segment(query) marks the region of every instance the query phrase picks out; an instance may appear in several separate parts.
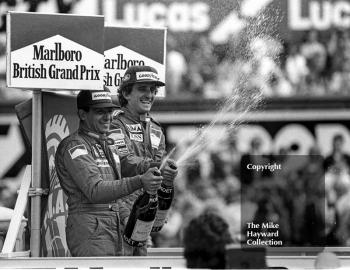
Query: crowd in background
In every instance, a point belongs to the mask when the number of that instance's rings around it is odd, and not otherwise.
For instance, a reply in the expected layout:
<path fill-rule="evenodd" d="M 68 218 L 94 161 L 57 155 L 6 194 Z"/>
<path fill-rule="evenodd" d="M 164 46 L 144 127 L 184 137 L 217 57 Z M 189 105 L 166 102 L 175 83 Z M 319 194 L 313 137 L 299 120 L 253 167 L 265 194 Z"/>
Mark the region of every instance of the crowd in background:
<path fill-rule="evenodd" d="M 283 41 L 267 35 L 257 35 L 250 38 L 245 32 L 232 37 L 225 45 L 214 45 L 206 35 L 195 36 L 190 45 L 180 50 L 177 41 L 170 36 L 168 40 L 167 77 L 167 93 L 171 96 L 187 95 L 188 98 L 194 97 L 213 98 L 224 98 L 233 93 L 234 89 L 257 90 L 267 97 L 315 96 L 340 95 L 350 95 L 350 35 L 348 30 L 335 30 L 326 34 L 313 30 L 306 32 L 300 41 Z"/>
<path fill-rule="evenodd" d="M 259 224 L 266 222 L 272 222 L 279 225 L 279 237 L 274 240 L 282 240 L 284 246 L 348 246 L 350 242 L 350 210 L 349 206 L 350 194 L 350 157 L 344 150 L 344 139 L 342 135 L 338 134 L 333 137 L 333 151 L 327 156 L 322 156 L 316 146 L 310 148 L 307 156 L 291 155 L 297 146 L 292 144 L 291 149 L 282 149 L 277 153 L 261 153 L 262 141 L 257 137 L 251 140 L 251 149 L 246 153 L 238 153 L 234 139 L 228 139 L 218 148 L 203 152 L 197 157 L 193 163 L 186 167 L 178 177 L 176 181 L 177 186 L 175 200 L 170 213 L 168 222 L 161 232 L 154 235 L 155 246 L 166 247 L 176 247 L 181 245 L 183 230 L 191 219 L 204 212 L 213 212 L 223 217 L 229 225 L 230 233 L 236 243 L 243 242 L 247 239 L 245 228 L 248 222 Z M 247 164 L 269 164 L 281 164 L 282 170 L 267 171 L 259 172 L 252 170 L 247 170 Z"/>
<path fill-rule="evenodd" d="M 252 141 L 250 153 L 241 153 L 237 149 L 235 140 L 227 140 L 215 149 L 207 149 L 194 159 L 193 163 L 181 170 L 176 182 L 176 194 L 169 216 L 168 222 L 161 232 L 153 235 L 154 247 L 174 247 L 181 246 L 182 232 L 192 218 L 204 212 L 217 212 L 228 222 L 234 241 L 245 241 L 240 227 L 250 221 L 272 220 L 281 225 L 280 236 L 286 246 L 330 245 L 343 246 L 350 245 L 350 213 L 348 203 L 350 199 L 350 159 L 342 150 L 342 137 L 334 139 L 334 151 L 329 157 L 322 156 L 316 146 L 311 149 L 306 161 L 300 158 L 298 162 L 291 160 L 288 149 L 281 149 L 279 153 L 261 153 L 261 142 L 257 139 Z M 350 31 L 331 31 L 330 36 L 320 38 L 318 31 L 308 31 L 301 43 L 281 42 L 266 36 L 254 37 L 248 41 L 240 36 L 232 38 L 228 44 L 216 46 L 204 35 L 196 36 L 191 44 L 180 50 L 176 40 L 170 34 L 168 38 L 167 71 L 167 94 L 169 98 L 183 97 L 190 98 L 224 98 L 231 95 L 235 89 L 260 91 L 264 96 L 271 97 L 350 95 Z M 269 175 L 245 173 L 244 162 L 254 155 L 262 158 L 259 162 L 272 162 L 278 160 L 287 170 L 271 172 Z M 16 188 L 0 180 L 0 205 L 14 208 Z M 5 82 L 0 87 L 0 97 L 4 99 L 23 97 L 20 91 L 4 92 Z"/>
<path fill-rule="evenodd" d="M 226 98 L 238 89 L 245 91 L 257 90 L 267 97 L 319 96 L 350 95 L 350 32 L 346 30 L 335 29 L 326 33 L 313 30 L 304 33 L 304 37 L 297 41 L 293 40 L 289 41 L 275 38 L 270 35 L 250 35 L 244 31 L 233 36 L 224 44 L 215 45 L 209 38 L 207 33 L 194 35 L 185 43 L 169 33 L 167 39 L 167 52 L 166 83 L 167 99 L 182 97 L 195 99 L 202 98 Z M 0 58 L 4 64 L 0 71 L 3 75 L 0 81 L 0 98 L 5 99 L 18 99 L 22 97 L 30 97 L 31 92 L 17 89 L 7 90 L 5 80 L 5 41 L 2 37 L 0 41 Z"/>

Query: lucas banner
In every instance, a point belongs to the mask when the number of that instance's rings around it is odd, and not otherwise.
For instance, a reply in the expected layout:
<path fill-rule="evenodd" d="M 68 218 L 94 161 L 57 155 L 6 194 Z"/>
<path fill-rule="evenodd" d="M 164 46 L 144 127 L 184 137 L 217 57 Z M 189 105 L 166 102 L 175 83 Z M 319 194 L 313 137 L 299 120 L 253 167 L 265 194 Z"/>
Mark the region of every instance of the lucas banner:
<path fill-rule="evenodd" d="M 43 92 L 43 130 L 42 183 L 43 188 L 47 188 L 49 193 L 47 197 L 43 197 L 42 204 L 42 214 L 41 237 L 42 256 L 47 257 L 65 257 L 70 255 L 66 241 L 65 226 L 68 213 L 68 208 L 66 202 L 67 198 L 60 185 L 56 172 L 54 160 L 57 147 L 61 140 L 76 130 L 79 122 L 76 113 L 76 101 L 75 97 Z M 31 135 L 31 102 L 29 101 L 16 107 L 16 111 L 21 125 L 24 130 L 27 140 L 30 145 Z"/>
<path fill-rule="evenodd" d="M 83 16 L 52 14 L 27 13 L 9 12 L 7 16 L 7 56 L 7 87 L 30 88 L 59 89 L 103 89 L 103 52 L 104 16 Z"/>
<path fill-rule="evenodd" d="M 104 67 L 105 71 L 104 76 L 104 84 L 111 90 L 112 94 L 116 95 L 122 79 L 127 68 L 133 65 L 147 65 L 156 68 L 160 80 L 165 82 L 165 68 L 166 46 L 166 28 L 141 28 L 119 27 L 105 27 L 105 60 Z M 164 87 L 161 87 L 158 92 L 158 96 L 164 97 L 165 95 Z"/>
<path fill-rule="evenodd" d="M 167 27 L 171 33 L 177 35 L 178 42 L 183 43 L 189 33 L 208 33 L 213 42 L 228 42 L 230 34 L 235 34 L 241 31 L 245 33 L 266 31 L 271 34 L 276 33 L 278 37 L 291 40 L 299 39 L 303 32 L 314 29 L 324 32 L 330 32 L 333 28 L 350 29 L 350 0 L 253 0 L 132 0 L 116 0 L 112 1 L 103 1 L 104 13 L 107 21 L 127 25 L 160 26 Z"/>

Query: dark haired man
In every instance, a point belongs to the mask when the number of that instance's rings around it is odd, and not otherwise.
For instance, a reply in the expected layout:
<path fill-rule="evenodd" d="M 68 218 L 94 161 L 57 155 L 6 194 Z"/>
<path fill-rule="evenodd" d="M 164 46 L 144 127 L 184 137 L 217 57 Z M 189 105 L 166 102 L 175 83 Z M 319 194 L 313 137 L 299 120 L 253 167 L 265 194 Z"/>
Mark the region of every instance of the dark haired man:
<path fill-rule="evenodd" d="M 232 243 L 233 241 L 229 232 L 229 226 L 223 218 L 211 212 L 205 212 L 190 221 L 188 225 L 184 230 L 183 242 L 184 250 L 184 256 L 186 260 L 186 264 L 188 268 L 225 269 L 226 260 L 225 256 L 225 252 L 226 245 Z"/>
<path fill-rule="evenodd" d="M 68 216 L 66 228 L 67 244 L 72 256 L 114 256 L 123 255 L 123 244 L 120 227 L 119 209 L 123 207 L 118 203 L 119 199 L 141 188 L 154 192 L 159 188 L 162 178 L 153 173 L 159 173 L 157 168 L 152 168 L 143 174 L 121 179 L 119 159 L 114 149 L 114 143 L 112 139 L 107 137 L 111 124 L 113 110 L 118 107 L 113 104 L 109 90 L 105 89 L 104 91 L 81 91 L 77 97 L 78 116 L 80 121 L 78 130 L 61 141 L 56 152 L 55 163 L 58 177 L 63 190 L 68 197 Z"/>
<path fill-rule="evenodd" d="M 125 73 L 119 91 L 118 96 L 121 110 L 115 112 L 111 132 L 120 139 L 116 141 L 116 146 L 118 150 L 118 154 L 121 158 L 122 175 L 125 177 L 130 177 L 136 174 L 143 174 L 148 168 L 156 166 L 159 167 L 166 153 L 165 138 L 160 124 L 153 119 L 149 114 L 153 104 L 159 87 L 166 85 L 159 80 L 158 74 L 155 68 L 148 66 L 130 66 Z M 162 171 L 163 183 L 171 189 L 173 186 L 173 181 L 177 174 L 177 169 L 170 168 L 171 163 L 176 168 L 174 160 L 168 160 L 167 164 Z M 129 196 L 122 199 L 126 207 L 129 211 L 122 212 L 121 217 L 125 224 L 133 204 L 142 191 L 141 189 Z M 136 248 L 131 247 L 125 244 L 125 255 L 146 255 L 147 251 L 146 247 Z"/>

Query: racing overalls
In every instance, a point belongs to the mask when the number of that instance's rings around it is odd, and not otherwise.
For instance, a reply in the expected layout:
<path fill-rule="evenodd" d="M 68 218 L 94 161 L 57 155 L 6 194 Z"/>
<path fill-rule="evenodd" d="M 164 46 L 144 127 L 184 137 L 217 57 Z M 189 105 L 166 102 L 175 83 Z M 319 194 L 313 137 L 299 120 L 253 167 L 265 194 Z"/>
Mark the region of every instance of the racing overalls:
<path fill-rule="evenodd" d="M 112 133 L 111 137 L 114 139 L 117 152 L 120 158 L 121 168 L 122 177 L 129 177 L 144 173 L 151 167 L 159 166 L 162 159 L 165 155 L 165 138 L 159 123 L 155 121 L 148 115 L 134 115 L 126 107 L 122 107 L 121 110 L 117 110 L 114 114 L 110 132 Z M 121 199 L 123 206 L 124 206 L 120 213 L 121 220 L 124 226 L 125 224 L 125 220 L 128 218 L 133 205 L 138 196 L 144 191 L 140 189 Z M 146 247 L 136 247 L 132 248 L 126 244 L 124 246 L 126 254 L 124 255 L 147 255 L 147 251 Z"/>
<path fill-rule="evenodd" d="M 119 209 L 124 207 L 118 200 L 123 197 L 142 187 L 140 176 L 120 179 L 120 169 L 119 158 L 113 149 L 113 144 L 109 144 L 107 139 L 79 127 L 79 130 L 64 139 L 58 146 L 55 158 L 56 171 L 62 188 L 67 195 L 68 213 L 66 228 L 66 235 L 68 247 L 73 256 L 114 256 L 123 255 L 123 244 L 120 225 Z"/>

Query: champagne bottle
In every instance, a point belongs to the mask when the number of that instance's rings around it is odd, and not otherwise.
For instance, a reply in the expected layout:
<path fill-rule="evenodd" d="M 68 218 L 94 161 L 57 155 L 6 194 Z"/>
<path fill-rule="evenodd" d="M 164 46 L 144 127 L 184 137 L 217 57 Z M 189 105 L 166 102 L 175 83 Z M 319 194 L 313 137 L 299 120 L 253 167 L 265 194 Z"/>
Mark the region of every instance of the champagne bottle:
<path fill-rule="evenodd" d="M 129 245 L 133 246 L 140 247 L 145 245 L 152 229 L 156 214 L 158 206 L 158 198 L 157 193 L 149 193 L 145 191 L 137 199 L 134 204 L 131 212 L 126 226 L 123 235 L 124 239 Z"/>
<path fill-rule="evenodd" d="M 157 232 L 161 230 L 164 225 L 166 221 L 167 217 L 174 195 L 174 187 L 172 186 L 167 186 L 163 181 L 159 190 L 158 188 L 158 208 L 155 219 L 152 229 L 152 232 Z M 173 169 L 176 169 L 176 166 L 173 164 L 168 165 Z"/>

